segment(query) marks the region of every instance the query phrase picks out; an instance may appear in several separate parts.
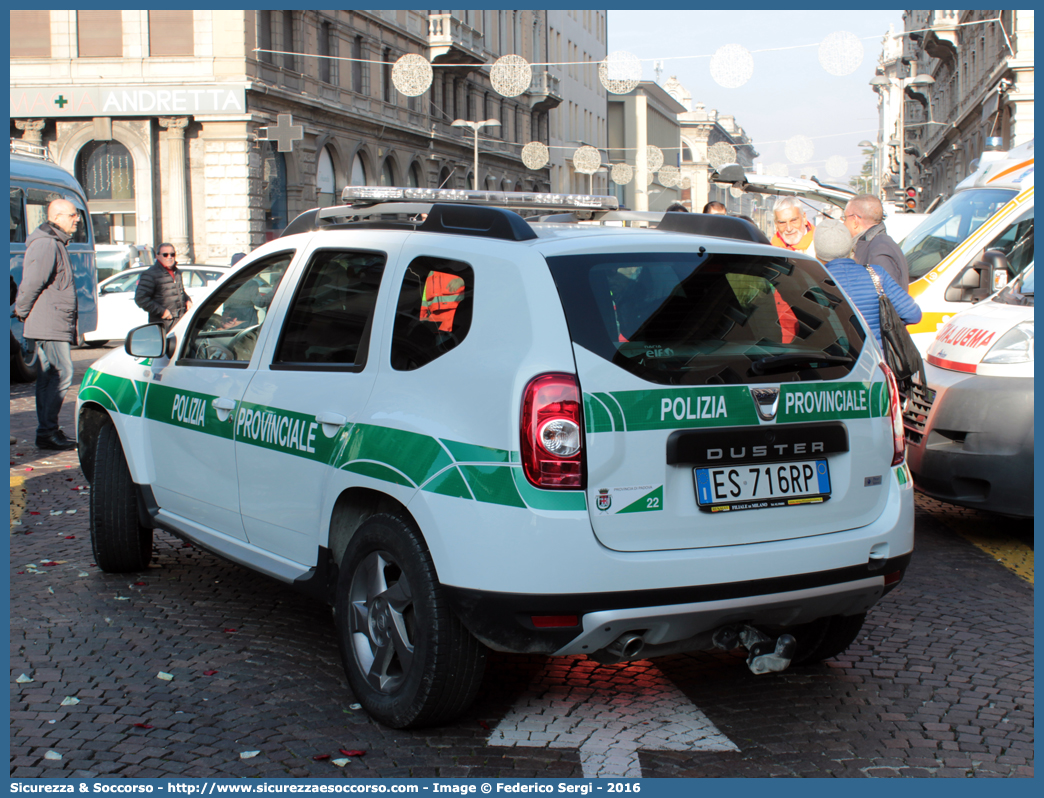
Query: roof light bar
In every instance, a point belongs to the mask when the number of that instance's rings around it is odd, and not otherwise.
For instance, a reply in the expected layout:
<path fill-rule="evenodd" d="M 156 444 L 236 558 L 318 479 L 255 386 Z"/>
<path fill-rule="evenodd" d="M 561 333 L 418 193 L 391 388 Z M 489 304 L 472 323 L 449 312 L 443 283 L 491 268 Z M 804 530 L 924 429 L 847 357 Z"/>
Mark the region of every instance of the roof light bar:
<path fill-rule="evenodd" d="M 455 203 L 528 209 L 567 210 L 579 209 L 598 210 L 618 210 L 618 199 L 610 196 L 572 194 L 554 194 L 535 192 L 511 192 L 440 189 L 359 186 L 346 186 L 342 192 L 342 202 L 349 204 L 363 204 L 375 202 L 428 202 Z"/>

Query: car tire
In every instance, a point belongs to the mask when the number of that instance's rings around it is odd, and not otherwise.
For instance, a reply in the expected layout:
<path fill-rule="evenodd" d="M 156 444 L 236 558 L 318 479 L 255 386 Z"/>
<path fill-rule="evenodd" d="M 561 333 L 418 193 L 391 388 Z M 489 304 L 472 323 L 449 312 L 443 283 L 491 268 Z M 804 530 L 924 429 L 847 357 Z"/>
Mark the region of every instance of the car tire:
<path fill-rule="evenodd" d="M 100 428 L 94 454 L 93 477 L 90 494 L 90 535 L 95 561 L 102 570 L 111 573 L 121 573 L 145 570 L 152 557 L 153 531 L 139 524 L 137 489 L 131 478 L 118 434 L 110 422 Z"/>
<path fill-rule="evenodd" d="M 38 364 L 35 349 L 35 343 L 22 344 L 18 342 L 12 334 L 11 359 L 11 381 L 15 382 L 24 383 L 35 381 L 38 371 Z"/>
<path fill-rule="evenodd" d="M 85 342 L 88 348 L 98 348 L 103 347 L 110 342 L 107 340 L 90 340 Z"/>
<path fill-rule="evenodd" d="M 812 665 L 827 659 L 831 659 L 845 652 L 858 637 L 866 617 L 865 613 L 848 616 L 831 616 L 802 626 L 791 632 L 797 641 L 797 651 L 791 666 Z"/>
<path fill-rule="evenodd" d="M 349 543 L 339 570 L 334 613 L 343 665 L 353 694 L 371 716 L 391 728 L 401 729 L 431 726 L 450 722 L 469 707 L 482 681 L 487 649 L 469 633 L 450 608 L 425 543 L 413 526 L 395 515 L 377 513 L 361 525 Z"/>

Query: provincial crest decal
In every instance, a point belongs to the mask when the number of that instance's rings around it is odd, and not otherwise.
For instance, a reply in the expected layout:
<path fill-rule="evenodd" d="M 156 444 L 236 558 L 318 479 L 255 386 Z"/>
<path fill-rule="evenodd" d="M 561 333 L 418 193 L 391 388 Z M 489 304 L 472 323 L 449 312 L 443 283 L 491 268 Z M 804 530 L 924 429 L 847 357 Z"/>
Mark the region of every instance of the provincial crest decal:
<path fill-rule="evenodd" d="M 596 504 L 597 508 L 601 511 L 607 511 L 613 502 L 608 489 L 599 489 Z"/>

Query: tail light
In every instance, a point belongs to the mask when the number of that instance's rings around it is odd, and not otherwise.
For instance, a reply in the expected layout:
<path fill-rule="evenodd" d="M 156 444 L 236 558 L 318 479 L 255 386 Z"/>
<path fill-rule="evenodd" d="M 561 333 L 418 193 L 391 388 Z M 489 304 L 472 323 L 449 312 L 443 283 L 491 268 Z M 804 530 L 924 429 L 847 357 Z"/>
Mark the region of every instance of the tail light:
<path fill-rule="evenodd" d="M 529 482 L 540 488 L 562 488 L 575 489 L 583 487 L 582 443 L 583 439 L 582 412 L 579 387 L 575 375 L 564 373 L 550 373 L 536 377 L 527 384 L 523 395 L 520 433 L 523 470 Z"/>
<path fill-rule="evenodd" d="M 893 372 L 884 362 L 879 364 L 885 375 L 889 396 L 889 411 L 891 419 L 894 451 L 893 458 L 891 465 L 895 466 L 903 463 L 905 456 L 905 435 L 902 414 L 900 406 L 898 385 Z"/>

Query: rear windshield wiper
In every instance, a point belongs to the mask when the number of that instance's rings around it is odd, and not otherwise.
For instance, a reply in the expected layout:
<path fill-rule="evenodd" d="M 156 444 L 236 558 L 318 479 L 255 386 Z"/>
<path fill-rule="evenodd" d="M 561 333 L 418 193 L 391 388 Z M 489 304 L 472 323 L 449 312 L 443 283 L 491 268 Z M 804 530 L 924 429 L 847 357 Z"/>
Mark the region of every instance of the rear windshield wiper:
<path fill-rule="evenodd" d="M 854 363 L 854 358 L 847 356 L 840 356 L 828 355 L 822 352 L 813 352 L 809 353 L 790 353 L 774 355 L 761 358 L 753 362 L 751 366 L 752 372 L 759 375 L 764 374 L 771 370 L 787 367 L 803 365 L 812 366 L 816 364 L 829 365 L 840 365 Z"/>

